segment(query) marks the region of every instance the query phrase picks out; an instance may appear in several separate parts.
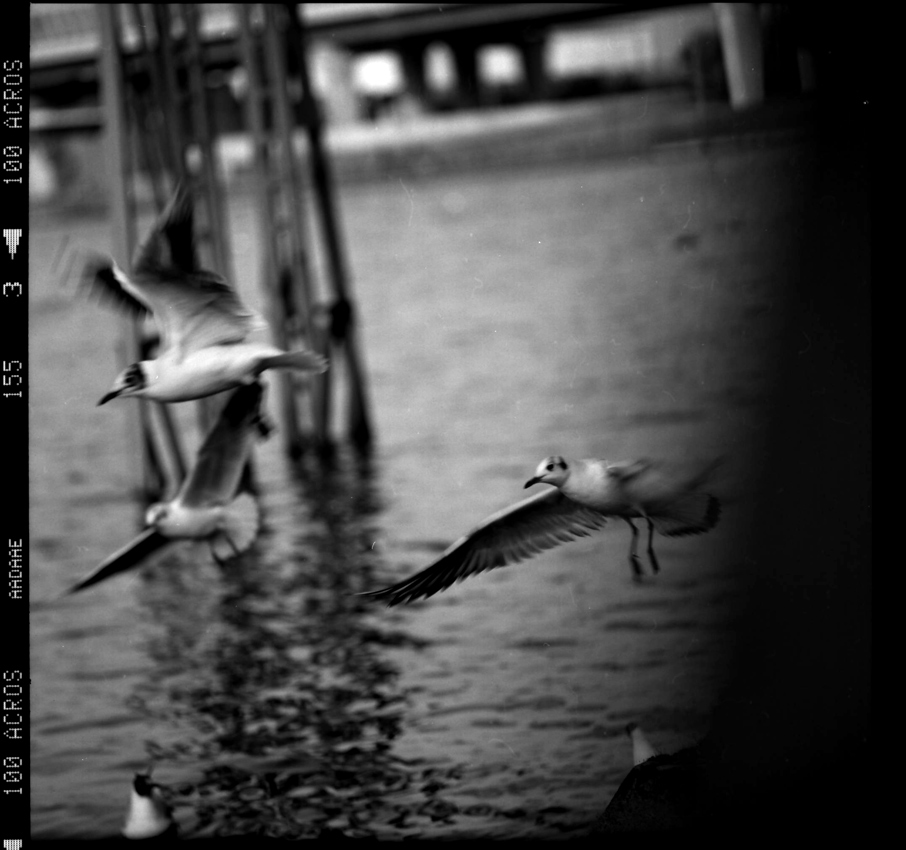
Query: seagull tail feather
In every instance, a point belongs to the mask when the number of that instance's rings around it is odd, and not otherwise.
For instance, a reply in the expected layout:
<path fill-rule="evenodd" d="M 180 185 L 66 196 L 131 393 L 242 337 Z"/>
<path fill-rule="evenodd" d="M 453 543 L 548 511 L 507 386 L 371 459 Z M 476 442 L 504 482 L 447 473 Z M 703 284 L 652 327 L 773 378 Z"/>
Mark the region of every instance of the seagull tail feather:
<path fill-rule="evenodd" d="M 304 349 L 292 352 L 286 352 L 265 358 L 261 362 L 261 369 L 274 368 L 282 368 L 318 374 L 325 372 L 328 367 L 327 359 L 318 354 Z"/>
<path fill-rule="evenodd" d="M 665 508 L 660 516 L 651 516 L 657 531 L 666 536 L 682 536 L 702 533 L 710 530 L 717 524 L 721 511 L 720 503 L 716 496 L 701 491 L 688 494 Z"/>
<path fill-rule="evenodd" d="M 224 523 L 222 531 L 211 539 L 211 548 L 215 558 L 221 562 L 242 553 L 249 548 L 257 535 L 260 524 L 260 514 L 257 500 L 250 493 L 240 493 L 224 510 Z"/>

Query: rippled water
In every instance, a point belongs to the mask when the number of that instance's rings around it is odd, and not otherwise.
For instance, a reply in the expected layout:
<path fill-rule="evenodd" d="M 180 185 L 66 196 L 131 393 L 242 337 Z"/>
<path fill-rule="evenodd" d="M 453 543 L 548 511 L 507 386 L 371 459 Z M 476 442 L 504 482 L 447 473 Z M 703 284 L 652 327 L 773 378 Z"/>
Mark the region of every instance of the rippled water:
<path fill-rule="evenodd" d="M 256 454 L 266 526 L 254 548 L 221 572 L 202 546 L 186 544 L 163 561 L 47 608 L 37 603 L 57 594 L 136 533 L 140 507 L 131 496 L 137 470 L 128 450 L 129 402 L 94 406 L 114 376 L 117 326 L 103 307 L 74 298 L 68 265 L 79 248 L 108 248 L 108 222 L 33 214 L 31 230 L 31 479 L 32 837 L 107 837 L 121 828 L 132 772 L 152 764 L 185 835 L 444 837 L 562 837 L 588 833 L 631 765 L 624 725 L 637 720 L 664 752 L 692 744 L 705 733 L 731 655 L 735 622 L 748 581 L 742 540 L 782 292 L 795 272 L 799 190 L 807 150 L 792 144 L 689 146 L 611 163 L 345 187 L 340 199 L 360 315 L 377 443 L 368 465 L 343 454 L 335 472 L 291 466 L 273 437 Z M 622 523 L 521 564 L 473 578 L 427 601 L 391 610 L 352 594 L 413 573 L 486 515 L 526 495 L 521 487 L 541 457 L 553 453 L 622 459 L 643 455 L 688 460 L 725 456 L 716 490 L 725 503 L 721 524 L 707 536 L 658 540 L 662 574 L 635 585 L 627 561 L 629 531 Z M 236 193 L 229 208 L 240 291 L 253 304 L 258 257 L 251 202 Z"/>

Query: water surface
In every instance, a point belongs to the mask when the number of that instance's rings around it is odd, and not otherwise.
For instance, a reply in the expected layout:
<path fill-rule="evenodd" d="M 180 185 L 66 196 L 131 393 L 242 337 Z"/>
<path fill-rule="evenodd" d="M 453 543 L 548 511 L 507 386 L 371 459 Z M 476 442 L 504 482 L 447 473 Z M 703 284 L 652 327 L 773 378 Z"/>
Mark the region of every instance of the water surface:
<path fill-rule="evenodd" d="M 156 564 L 32 613 L 32 825 L 34 838 L 92 838 L 116 834 L 122 824 L 132 772 L 152 764 L 188 837 L 257 832 L 288 837 L 569 837 L 588 833 L 631 765 L 625 723 L 636 720 L 664 752 L 692 744 L 705 733 L 732 655 L 734 627 L 748 584 L 745 532 L 784 291 L 797 272 L 797 234 L 807 149 L 798 144 L 690 146 L 612 162 L 344 187 L 340 200 L 355 289 L 377 443 L 369 464 L 341 451 L 337 469 L 325 473 L 310 461 L 293 468 L 275 436 L 255 454 L 266 526 L 253 549 L 221 571 L 202 546 L 187 544 Z M 31 220 L 30 430 L 32 602 L 54 597 L 136 533 L 139 520 L 129 401 L 95 407 L 114 375 L 119 326 L 102 305 L 74 297 L 73 258 L 81 248 L 109 249 L 109 224 L 103 219 L 52 216 L 35 210 Z M 526 562 L 470 579 L 426 601 L 392 610 L 354 595 L 413 573 L 486 515 L 526 495 L 521 487 L 542 457 L 556 453 L 569 457 L 726 459 L 715 488 L 725 504 L 721 523 L 709 535 L 656 541 L 663 572 L 638 584 L 630 580 L 628 527 L 621 523 Z M 258 238 L 250 198 L 234 192 L 229 209 L 238 288 L 257 307 Z M 199 443 L 190 404 L 178 406 L 191 452 Z"/>

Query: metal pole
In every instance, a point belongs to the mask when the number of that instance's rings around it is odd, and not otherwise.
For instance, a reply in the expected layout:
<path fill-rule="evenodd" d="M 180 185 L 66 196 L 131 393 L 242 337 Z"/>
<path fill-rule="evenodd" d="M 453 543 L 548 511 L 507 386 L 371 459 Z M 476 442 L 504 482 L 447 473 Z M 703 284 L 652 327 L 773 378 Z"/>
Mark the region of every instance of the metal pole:
<path fill-rule="evenodd" d="M 193 126 L 193 137 L 197 140 L 202 156 L 202 168 L 206 191 L 205 195 L 212 248 L 215 260 L 215 268 L 230 281 L 234 280 L 224 202 L 217 176 L 216 153 L 214 142 L 213 117 L 210 111 L 204 83 L 204 54 L 198 31 L 198 4 L 183 4 L 179 7 L 183 10 L 186 27 L 190 114 Z"/>
<path fill-rule="evenodd" d="M 290 255 L 291 286 L 288 293 L 295 313 L 302 316 L 306 331 L 306 342 L 317 350 L 320 342 L 314 326 L 312 310 L 311 276 L 308 264 L 308 254 L 305 236 L 305 213 L 301 198 L 301 185 L 292 142 L 293 118 L 289 103 L 287 65 L 283 38 L 285 29 L 279 26 L 282 8 L 273 4 L 264 4 L 265 30 L 265 55 L 267 63 L 276 135 L 279 141 L 277 163 L 279 185 L 288 201 L 287 208 Z M 327 446 L 328 436 L 315 421 L 315 438 L 322 450 Z M 315 377 L 314 382 L 324 380 Z"/>
<path fill-rule="evenodd" d="M 296 45 L 298 66 L 308 115 L 306 126 L 309 142 L 311 168 L 316 201 L 327 247 L 328 269 L 338 307 L 346 312 L 349 319 L 343 330 L 343 339 L 351 383 L 349 421 L 350 435 L 355 445 L 363 449 L 369 446 L 373 438 L 369 420 L 364 371 L 361 367 L 349 290 L 349 277 L 343 252 L 339 221 L 333 198 L 333 186 L 328 159 L 324 151 L 322 141 L 322 121 L 313 92 L 307 65 L 305 28 L 301 18 L 295 14 L 295 7 L 290 5 L 290 19 L 298 32 L 298 38 L 291 40 Z"/>
<path fill-rule="evenodd" d="M 128 147 L 127 128 L 123 112 L 124 92 L 122 73 L 122 59 L 119 46 L 116 4 L 96 4 L 100 25 L 101 43 L 99 76 L 101 81 L 101 97 L 105 119 L 104 145 L 106 162 L 110 164 L 110 207 L 112 219 L 114 254 L 118 261 L 128 267 L 135 241 L 128 201 L 129 167 L 126 154 Z M 143 497 L 149 499 L 159 495 L 162 474 L 149 439 L 149 412 L 145 401 L 140 399 L 138 405 L 128 406 L 129 430 L 138 445 L 132 455 L 140 461 L 136 479 Z M 138 322 L 130 320 L 125 323 L 124 334 L 127 358 L 139 350 L 140 327 Z"/>
<path fill-rule="evenodd" d="M 286 348 L 287 334 L 278 289 L 279 283 L 277 265 L 279 254 L 277 227 L 271 202 L 268 141 L 264 121 L 264 96 L 252 23 L 252 4 L 239 4 L 240 46 L 248 81 L 246 96 L 246 120 L 252 136 L 254 151 L 255 184 L 259 214 L 265 223 L 261 241 L 264 254 L 263 273 L 266 310 L 274 344 Z M 277 392 L 277 403 L 281 421 L 281 431 L 286 452 L 292 457 L 298 456 L 302 449 L 302 439 L 297 417 L 291 376 L 284 371 L 278 369 L 274 375 Z"/>

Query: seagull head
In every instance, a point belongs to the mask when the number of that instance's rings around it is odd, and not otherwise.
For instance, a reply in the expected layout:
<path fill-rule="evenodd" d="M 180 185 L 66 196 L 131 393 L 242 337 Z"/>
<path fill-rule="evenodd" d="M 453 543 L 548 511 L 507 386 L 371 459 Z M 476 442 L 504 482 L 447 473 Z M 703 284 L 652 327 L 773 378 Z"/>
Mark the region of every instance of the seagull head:
<path fill-rule="evenodd" d="M 540 462 L 533 477 L 527 481 L 524 487 L 527 488 L 537 483 L 546 483 L 561 486 L 566 480 L 569 475 L 569 468 L 567 463 L 562 456 L 549 456 Z"/>
<path fill-rule="evenodd" d="M 117 377 L 110 391 L 103 396 L 98 403 L 98 407 L 117 397 L 126 397 L 140 394 L 148 384 L 142 363 L 133 363 Z"/>
<path fill-rule="evenodd" d="M 165 502 L 158 502 L 149 506 L 146 512 L 145 518 L 146 526 L 152 526 L 156 527 L 160 523 L 166 518 L 169 508 L 169 503 Z"/>

